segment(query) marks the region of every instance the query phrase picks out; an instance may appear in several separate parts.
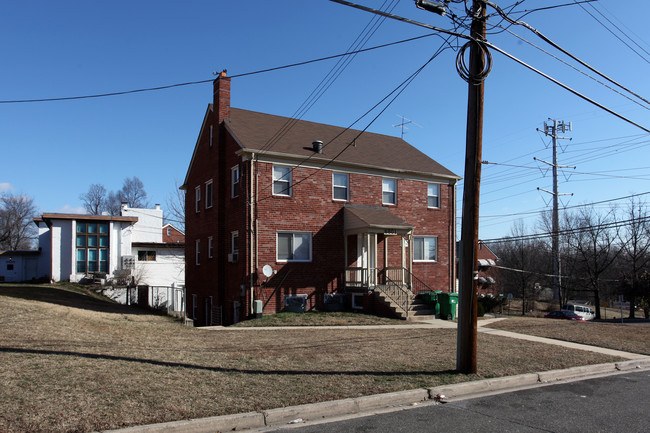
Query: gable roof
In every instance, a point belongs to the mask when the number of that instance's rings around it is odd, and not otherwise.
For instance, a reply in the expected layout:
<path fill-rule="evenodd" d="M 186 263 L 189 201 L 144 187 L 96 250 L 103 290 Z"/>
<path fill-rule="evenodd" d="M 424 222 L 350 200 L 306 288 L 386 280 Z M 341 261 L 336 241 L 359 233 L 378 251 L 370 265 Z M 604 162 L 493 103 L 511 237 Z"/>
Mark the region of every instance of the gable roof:
<path fill-rule="evenodd" d="M 330 161 L 335 158 L 337 163 L 345 163 L 400 171 L 430 174 L 452 179 L 461 178 L 419 150 L 400 138 L 379 134 L 354 130 L 336 126 L 239 109 L 231 107 L 231 117 L 224 122 L 231 133 L 246 152 L 273 155 L 289 155 L 303 159 L 309 157 L 314 162 Z M 313 152 L 311 143 L 317 139 L 323 142 L 323 154 Z M 285 131 L 288 124 L 293 126 L 278 139 L 271 140 L 278 135 L 278 131 Z"/>
<path fill-rule="evenodd" d="M 184 231 L 181 230 L 172 224 L 171 223 L 167 223 L 162 226 L 163 231 L 166 228 L 170 227 L 174 229 L 178 232 L 184 235 L 185 234 Z"/>

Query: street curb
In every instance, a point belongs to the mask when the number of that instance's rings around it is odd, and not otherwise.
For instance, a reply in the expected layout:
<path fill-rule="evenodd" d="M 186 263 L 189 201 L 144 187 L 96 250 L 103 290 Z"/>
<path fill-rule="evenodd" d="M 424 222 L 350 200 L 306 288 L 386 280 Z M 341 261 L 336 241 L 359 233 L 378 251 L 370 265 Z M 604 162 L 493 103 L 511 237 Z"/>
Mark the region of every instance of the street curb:
<path fill-rule="evenodd" d="M 103 430 L 104 433 L 176 433 L 213 433 L 216 431 L 237 431 L 245 429 L 259 428 L 265 426 L 264 414 L 257 412 L 247 413 L 186 420 L 130 427 L 122 429 L 112 430 Z"/>
<path fill-rule="evenodd" d="M 466 382 L 429 388 L 430 398 L 436 400 L 442 394 L 446 399 L 464 397 L 471 395 L 494 392 L 535 385 L 539 383 L 539 378 L 538 373 L 528 373 L 519 375 L 488 379 L 470 382 Z"/>
<path fill-rule="evenodd" d="M 131 427 L 123 429 L 101 431 L 107 433 L 209 433 L 250 429 L 260 429 L 290 424 L 296 424 L 308 421 L 319 421 L 347 415 L 368 415 L 377 410 L 395 408 L 406 408 L 421 402 L 444 402 L 450 399 L 469 398 L 487 394 L 494 394 L 546 385 L 556 382 L 579 380 L 616 374 L 638 370 L 650 370 L 650 356 L 627 361 L 576 367 L 560 370 L 555 370 L 445 385 L 424 389 L 417 389 L 287 407 L 254 412 Z"/>

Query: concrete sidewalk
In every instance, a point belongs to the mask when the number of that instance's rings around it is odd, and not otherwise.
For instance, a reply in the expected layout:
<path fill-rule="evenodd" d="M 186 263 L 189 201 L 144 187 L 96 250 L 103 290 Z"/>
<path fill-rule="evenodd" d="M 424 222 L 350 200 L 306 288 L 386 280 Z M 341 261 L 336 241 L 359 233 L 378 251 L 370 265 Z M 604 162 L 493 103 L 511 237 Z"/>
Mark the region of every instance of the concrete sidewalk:
<path fill-rule="evenodd" d="M 637 354 L 546 338 L 487 328 L 485 326 L 501 319 L 486 319 L 478 322 L 478 332 L 493 335 L 567 347 L 610 355 L 629 360 L 620 362 L 576 367 L 567 369 L 524 374 L 435 387 L 418 389 L 281 408 L 245 413 L 140 426 L 103 432 L 110 433 L 205 433 L 246 430 L 259 432 L 293 424 L 323 422 L 408 409 L 418 405 L 435 404 L 446 401 L 465 399 L 508 392 L 556 383 L 576 381 L 628 372 L 634 370 L 650 370 L 650 357 Z M 210 331 L 225 330 L 234 331 L 293 329 L 413 329 L 457 328 L 456 322 L 433 319 L 402 325 L 285 327 L 256 327 L 244 328 L 204 327 L 199 329 Z"/>

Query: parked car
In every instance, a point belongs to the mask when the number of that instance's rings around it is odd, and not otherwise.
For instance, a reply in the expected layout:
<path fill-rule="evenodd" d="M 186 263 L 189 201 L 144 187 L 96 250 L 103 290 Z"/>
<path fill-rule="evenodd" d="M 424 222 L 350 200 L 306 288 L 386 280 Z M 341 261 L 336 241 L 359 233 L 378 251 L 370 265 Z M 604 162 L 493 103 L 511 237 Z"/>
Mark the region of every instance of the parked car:
<path fill-rule="evenodd" d="M 560 310 L 562 311 L 554 311 L 549 313 L 544 316 L 546 318 L 560 319 L 580 321 L 586 321 L 586 319 L 579 315 L 574 312 L 570 311 Z"/>

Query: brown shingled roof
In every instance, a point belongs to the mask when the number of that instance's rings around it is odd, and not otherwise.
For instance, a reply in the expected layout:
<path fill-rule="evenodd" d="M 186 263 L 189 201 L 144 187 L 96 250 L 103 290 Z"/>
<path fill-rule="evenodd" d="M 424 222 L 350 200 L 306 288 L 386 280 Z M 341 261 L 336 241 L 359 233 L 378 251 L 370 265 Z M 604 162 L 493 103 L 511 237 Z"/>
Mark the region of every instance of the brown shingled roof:
<path fill-rule="evenodd" d="M 409 231 L 415 228 L 400 217 L 390 212 L 388 208 L 382 207 L 375 207 L 355 205 L 345 205 L 344 210 L 345 231 L 351 231 L 361 229 L 391 229 L 403 231 Z"/>
<path fill-rule="evenodd" d="M 314 162 L 318 159 L 330 160 L 335 157 L 337 161 L 389 169 L 412 172 L 431 173 L 445 177 L 459 178 L 459 177 L 414 147 L 400 138 L 368 132 L 364 132 L 355 140 L 360 131 L 329 125 L 301 120 L 294 120 L 284 117 L 234 108 L 231 108 L 231 118 L 224 122 L 246 151 L 268 150 L 269 152 L 286 154 L 302 157 L 313 156 Z M 288 122 L 292 122 L 292 128 L 269 147 L 269 142 Z M 323 144 L 323 154 L 315 154 L 311 146 L 314 140 L 321 140 Z M 354 140 L 355 144 L 348 147 L 341 155 L 336 156 Z"/>

